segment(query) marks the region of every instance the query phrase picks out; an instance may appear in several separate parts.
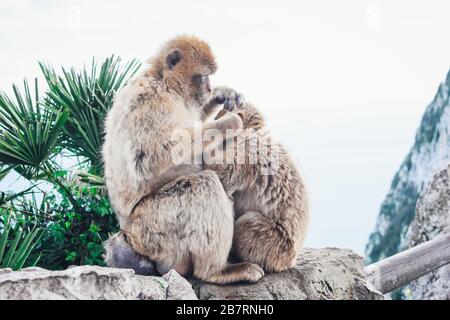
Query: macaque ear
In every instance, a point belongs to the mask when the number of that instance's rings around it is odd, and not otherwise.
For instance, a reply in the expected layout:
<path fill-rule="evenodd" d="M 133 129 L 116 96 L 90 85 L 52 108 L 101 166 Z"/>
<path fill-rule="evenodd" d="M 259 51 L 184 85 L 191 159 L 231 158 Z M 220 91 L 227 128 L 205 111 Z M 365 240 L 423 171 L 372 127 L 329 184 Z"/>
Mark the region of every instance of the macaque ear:
<path fill-rule="evenodd" d="M 166 61 L 167 66 L 169 69 L 169 70 L 173 68 L 181 59 L 181 54 L 179 50 L 174 50 L 167 56 Z"/>

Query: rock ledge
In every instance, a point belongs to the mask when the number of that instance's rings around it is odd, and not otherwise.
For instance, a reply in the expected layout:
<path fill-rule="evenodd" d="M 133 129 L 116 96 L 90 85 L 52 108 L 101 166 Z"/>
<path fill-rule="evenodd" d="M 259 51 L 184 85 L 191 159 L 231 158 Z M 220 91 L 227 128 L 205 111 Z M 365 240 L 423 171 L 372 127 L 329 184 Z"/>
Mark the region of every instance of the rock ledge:
<path fill-rule="evenodd" d="M 382 295 L 373 288 L 366 280 L 363 274 L 363 265 L 361 257 L 349 250 L 333 248 L 323 249 L 303 249 L 295 268 L 276 274 L 268 274 L 256 284 L 239 284 L 224 286 L 218 286 L 193 280 L 190 283 L 173 270 L 161 277 L 148 277 L 136 275 L 133 270 L 108 268 L 96 266 L 80 266 L 61 271 L 51 271 L 36 267 L 28 268 L 13 272 L 9 269 L 0 269 L 0 299 L 126 299 L 130 300 L 203 299 L 361 299 L 383 299 Z"/>

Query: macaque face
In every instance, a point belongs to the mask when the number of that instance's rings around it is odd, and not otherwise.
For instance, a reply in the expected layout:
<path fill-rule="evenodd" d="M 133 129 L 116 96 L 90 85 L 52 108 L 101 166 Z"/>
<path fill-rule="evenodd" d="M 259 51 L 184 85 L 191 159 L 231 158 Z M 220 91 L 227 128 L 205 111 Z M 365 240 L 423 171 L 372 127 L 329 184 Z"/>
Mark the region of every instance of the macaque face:
<path fill-rule="evenodd" d="M 215 71 L 217 67 L 209 47 L 204 47 L 200 46 L 196 48 L 190 47 L 185 48 L 180 45 L 180 48 L 172 49 L 166 57 L 165 62 L 165 71 L 164 73 L 166 78 L 171 78 L 171 83 L 180 90 L 184 98 L 187 105 L 197 107 L 201 107 L 210 99 L 212 92 L 210 77 Z"/>
<path fill-rule="evenodd" d="M 209 76 L 209 74 L 196 73 L 192 76 L 190 89 L 191 93 L 190 94 L 193 99 L 194 104 L 198 106 L 202 106 L 210 99 L 212 91 Z"/>

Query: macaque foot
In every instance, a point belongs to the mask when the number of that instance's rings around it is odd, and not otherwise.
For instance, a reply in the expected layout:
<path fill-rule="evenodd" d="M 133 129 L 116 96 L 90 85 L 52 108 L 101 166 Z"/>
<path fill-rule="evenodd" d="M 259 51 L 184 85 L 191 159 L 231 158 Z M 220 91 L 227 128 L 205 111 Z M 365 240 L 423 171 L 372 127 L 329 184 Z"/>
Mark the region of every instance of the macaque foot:
<path fill-rule="evenodd" d="M 128 243 L 125 236 L 121 231 L 111 236 L 104 244 L 105 250 L 104 261 L 108 267 L 119 268 L 133 269 L 137 275 L 159 275 L 158 266 L 155 266 L 155 263 L 147 258 L 137 253 Z"/>

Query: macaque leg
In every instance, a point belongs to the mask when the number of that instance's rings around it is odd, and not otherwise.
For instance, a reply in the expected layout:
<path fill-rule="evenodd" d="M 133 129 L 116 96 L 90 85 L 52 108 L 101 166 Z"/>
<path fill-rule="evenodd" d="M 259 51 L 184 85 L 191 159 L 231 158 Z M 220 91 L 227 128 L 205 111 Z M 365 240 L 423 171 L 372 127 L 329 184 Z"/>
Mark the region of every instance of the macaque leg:
<path fill-rule="evenodd" d="M 198 224 L 201 220 L 204 228 L 197 237 L 191 239 L 190 249 L 193 265 L 193 275 L 198 278 L 205 281 L 218 284 L 224 284 L 244 281 L 249 282 L 257 282 L 264 274 L 263 270 L 257 265 L 251 263 L 245 262 L 234 264 L 227 263 L 227 259 L 231 248 L 233 235 L 234 216 L 230 201 L 227 196 L 217 176 L 217 174 L 209 170 L 204 170 L 198 177 L 202 177 L 202 183 L 198 187 L 193 189 L 190 195 L 196 203 L 193 207 L 199 216 L 197 219 L 195 216 L 192 222 Z M 198 201 L 203 198 L 204 200 Z"/>
<path fill-rule="evenodd" d="M 238 218 L 235 224 L 235 230 L 233 244 L 233 253 L 240 261 L 247 261 L 258 264 L 265 270 L 269 272 L 279 272 L 292 267 L 295 263 L 298 253 L 292 240 L 285 233 L 280 226 L 270 221 L 264 216 L 258 212 L 254 211 L 248 211 Z"/>
<path fill-rule="evenodd" d="M 166 185 L 149 198 L 144 199 L 142 204 L 135 208 L 134 214 L 138 216 L 128 226 L 126 232 L 131 245 L 139 253 L 144 254 L 153 260 L 168 268 L 180 270 L 192 270 L 192 274 L 201 280 L 218 284 L 223 284 L 244 281 L 256 282 L 265 274 L 259 266 L 250 263 L 228 264 L 227 260 L 232 244 L 234 221 L 234 217 L 232 205 L 225 192 L 216 173 L 207 169 L 197 173 L 181 177 Z"/>

